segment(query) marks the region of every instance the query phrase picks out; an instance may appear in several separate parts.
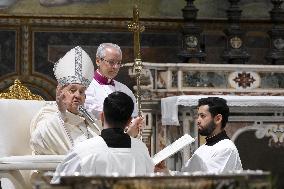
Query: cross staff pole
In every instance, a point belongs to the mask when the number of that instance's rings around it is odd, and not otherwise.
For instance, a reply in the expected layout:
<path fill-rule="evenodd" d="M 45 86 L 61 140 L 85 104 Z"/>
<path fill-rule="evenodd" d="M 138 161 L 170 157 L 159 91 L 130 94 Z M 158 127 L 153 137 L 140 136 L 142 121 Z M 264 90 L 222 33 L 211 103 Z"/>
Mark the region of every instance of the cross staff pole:
<path fill-rule="evenodd" d="M 142 116 L 141 105 L 141 88 L 140 84 L 141 78 L 141 73 L 143 68 L 140 51 L 140 33 L 144 31 L 145 27 L 139 24 L 139 13 L 138 6 L 136 5 L 134 5 L 133 10 L 133 21 L 129 24 L 128 25 L 128 29 L 133 32 L 134 36 L 134 59 L 133 70 L 135 74 L 136 78 L 137 92 L 136 97 L 138 109 L 138 116 Z M 142 140 L 142 129 L 140 129 L 138 134 L 141 140 Z"/>
<path fill-rule="evenodd" d="M 128 25 L 129 30 L 133 32 L 134 36 L 134 59 L 133 70 L 136 76 L 137 89 L 136 100 L 137 98 L 138 114 L 140 116 L 142 115 L 141 108 L 141 87 L 140 85 L 142 68 L 143 68 L 141 57 L 140 48 L 140 33 L 144 31 L 145 27 L 139 24 L 139 11 L 137 5 L 134 5 L 133 10 L 133 21 L 129 24 Z"/>

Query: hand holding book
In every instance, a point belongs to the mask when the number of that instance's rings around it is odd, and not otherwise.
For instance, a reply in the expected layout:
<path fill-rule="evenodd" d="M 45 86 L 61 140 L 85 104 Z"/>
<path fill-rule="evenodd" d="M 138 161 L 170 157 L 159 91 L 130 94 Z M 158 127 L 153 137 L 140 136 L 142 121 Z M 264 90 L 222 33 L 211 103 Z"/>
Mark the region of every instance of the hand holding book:
<path fill-rule="evenodd" d="M 171 144 L 166 147 L 152 157 L 152 159 L 155 165 L 172 155 L 179 151 L 188 145 L 195 141 L 196 140 L 189 135 L 190 134 L 186 134 L 184 135 L 175 141 Z"/>

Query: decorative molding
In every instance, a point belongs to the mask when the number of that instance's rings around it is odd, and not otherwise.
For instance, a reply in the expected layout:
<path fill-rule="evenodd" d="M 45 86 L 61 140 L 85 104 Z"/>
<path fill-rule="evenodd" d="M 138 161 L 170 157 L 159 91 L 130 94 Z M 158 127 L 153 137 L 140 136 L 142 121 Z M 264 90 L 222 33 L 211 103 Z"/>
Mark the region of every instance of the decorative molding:
<path fill-rule="evenodd" d="M 207 64 L 198 64 L 192 63 L 194 64 L 188 63 L 159 63 L 147 62 L 143 62 L 144 68 L 147 69 L 152 69 L 156 68 L 158 70 L 168 69 L 171 70 L 185 70 L 183 69 L 189 70 L 198 71 L 196 70 L 203 71 L 209 70 L 216 71 L 233 71 L 243 69 L 249 71 L 265 72 L 267 71 L 280 73 L 284 71 L 284 66 L 282 65 L 255 65 L 235 64 Z M 133 64 L 133 62 L 129 62 L 131 63 L 126 63 L 125 62 L 124 67 L 131 67 Z"/>
<path fill-rule="evenodd" d="M 28 75 L 29 73 L 29 42 L 30 38 L 29 33 L 29 27 L 25 25 L 23 26 L 22 27 L 22 52 L 21 50 L 22 54 L 21 56 L 22 62 L 21 60 L 22 65 L 22 69 L 21 71 L 24 75 Z"/>
<path fill-rule="evenodd" d="M 82 26 L 101 26 L 104 28 L 111 28 L 115 27 L 119 28 L 123 28 L 127 29 L 127 25 L 129 24 L 129 20 L 128 19 L 122 20 L 109 20 L 97 19 L 74 19 L 70 18 L 60 19 L 55 19 L 49 18 L 51 19 L 43 18 L 30 18 L 32 19 L 28 19 L 28 24 L 39 25 L 44 25 L 48 24 L 58 26 L 72 26 L 77 25 Z M 167 28 L 178 28 L 179 24 L 175 22 L 155 21 L 141 21 L 141 25 L 142 23 L 147 29 L 160 27 L 162 28 L 166 27 Z"/>
<path fill-rule="evenodd" d="M 22 23 L 21 20 L 22 19 L 16 18 L 0 18 L 0 23 L 3 24 L 19 25 Z"/>
<path fill-rule="evenodd" d="M 284 148 L 284 129 L 284 125 L 282 124 L 265 124 L 261 123 L 255 133 L 255 136 L 259 139 L 261 139 L 265 137 L 269 137 L 270 138 L 268 146 L 272 147 L 283 146 Z"/>
<path fill-rule="evenodd" d="M 44 26 L 48 25 L 59 26 L 84 26 L 88 27 L 92 26 L 97 27 L 99 26 L 103 28 L 123 28 L 127 29 L 127 26 L 130 21 L 130 18 L 107 18 L 85 17 L 58 17 L 54 16 L 48 17 L 44 16 L 40 17 L 28 16 L 14 16 L 16 17 L 10 16 L 12 17 L 0 17 L 0 24 L 17 25 L 33 25 Z M 181 19 L 175 19 L 173 20 L 169 19 L 165 20 L 161 19 L 142 19 L 141 22 L 148 30 L 160 28 L 163 29 L 165 28 L 171 30 L 177 30 L 180 28 L 182 21 Z"/>
<path fill-rule="evenodd" d="M 276 147 L 276 148 L 280 147 L 284 147 L 284 125 L 283 123 L 265 124 L 264 125 L 262 121 L 256 121 L 252 126 L 248 126 L 237 130 L 234 134 L 231 139 L 232 141 L 236 141 L 237 139 L 242 133 L 250 131 L 255 131 L 255 135 L 257 139 L 262 139 L 265 137 L 269 137 L 269 140 L 267 145 L 270 147 Z"/>
<path fill-rule="evenodd" d="M 239 95 L 275 95 L 277 96 L 284 95 L 284 85 L 282 81 L 284 77 L 284 65 L 249 65 L 239 64 L 241 65 L 233 64 L 200 64 L 178 63 L 153 63 L 143 62 L 144 69 L 142 71 L 142 78 L 144 78 L 141 83 L 142 95 L 142 100 L 153 99 L 159 99 L 167 96 L 189 94 L 187 95 L 202 94 L 232 94 Z M 132 78 L 134 75 L 133 70 L 129 68 L 129 74 Z M 128 63 L 124 65 L 131 68 L 132 63 Z"/>
<path fill-rule="evenodd" d="M 57 84 L 56 81 L 55 81 L 50 78 L 43 77 L 45 78 L 43 78 L 39 76 L 31 75 L 27 78 L 25 79 L 27 80 L 26 82 L 30 84 L 32 88 L 35 88 L 39 90 L 41 96 L 45 98 L 47 100 L 54 100 L 55 98 L 55 93 Z"/>
<path fill-rule="evenodd" d="M 56 19 L 36 18 L 32 18 L 28 20 L 28 24 L 46 25 L 47 24 L 64 26 L 75 25 L 87 25 L 85 26 L 92 25 L 101 25 L 105 27 L 114 26 L 122 26 L 126 27 L 129 21 L 122 21 L 104 20 L 98 20 L 80 19 L 67 19 L 69 18 L 63 19 Z"/>

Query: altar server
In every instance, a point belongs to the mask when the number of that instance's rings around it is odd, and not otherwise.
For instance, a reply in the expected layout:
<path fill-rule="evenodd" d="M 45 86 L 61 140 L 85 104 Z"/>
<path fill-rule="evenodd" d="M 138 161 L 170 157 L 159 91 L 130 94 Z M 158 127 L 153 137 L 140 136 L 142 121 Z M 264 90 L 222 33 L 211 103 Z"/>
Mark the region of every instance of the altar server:
<path fill-rule="evenodd" d="M 183 171 L 192 172 L 196 171 L 200 171 L 208 173 L 225 173 L 231 171 L 242 170 L 242 166 L 238 151 L 235 145 L 229 138 L 226 133 L 224 129 L 228 120 L 229 112 L 229 108 L 227 105 L 226 100 L 216 97 L 201 98 L 198 103 L 198 111 L 196 123 L 197 123 L 199 135 L 206 136 L 206 143 L 197 149 L 192 156 L 184 166 Z"/>
<path fill-rule="evenodd" d="M 146 146 L 141 140 L 131 137 L 124 132 L 124 130 L 131 120 L 131 116 L 134 106 L 133 100 L 129 96 L 122 92 L 115 92 L 110 94 L 105 98 L 103 106 L 103 111 L 100 116 L 104 126 L 100 136 L 93 137 L 93 138 L 82 142 L 73 148 L 62 163 L 57 166 L 56 173 L 64 173 L 64 175 L 72 175 L 76 172 L 82 175 L 99 175 L 110 176 L 114 174 L 117 174 L 121 176 L 138 175 L 144 175 L 148 173 L 153 173 L 154 169 L 154 165 L 152 159 L 150 158 L 148 150 Z M 59 182 L 59 177 L 55 175 L 53 182 Z"/>

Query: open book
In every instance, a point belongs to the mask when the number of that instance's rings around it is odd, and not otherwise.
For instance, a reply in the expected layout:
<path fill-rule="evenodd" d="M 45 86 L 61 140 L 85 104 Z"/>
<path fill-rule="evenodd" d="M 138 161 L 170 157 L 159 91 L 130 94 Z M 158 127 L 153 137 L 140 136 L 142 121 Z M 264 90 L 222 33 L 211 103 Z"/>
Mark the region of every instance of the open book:
<path fill-rule="evenodd" d="M 152 159 L 155 165 L 162 161 L 163 160 L 174 154 L 179 151 L 183 148 L 195 141 L 196 140 L 189 135 L 190 134 L 186 134 L 184 135 L 175 141 L 171 144 L 166 147 L 153 156 Z"/>

